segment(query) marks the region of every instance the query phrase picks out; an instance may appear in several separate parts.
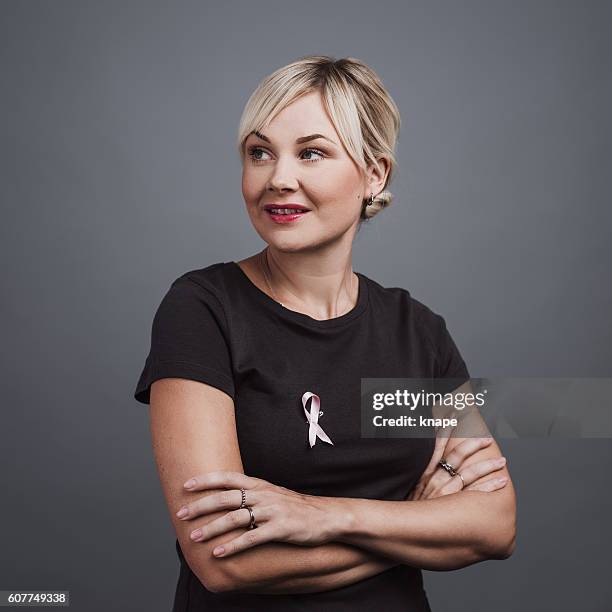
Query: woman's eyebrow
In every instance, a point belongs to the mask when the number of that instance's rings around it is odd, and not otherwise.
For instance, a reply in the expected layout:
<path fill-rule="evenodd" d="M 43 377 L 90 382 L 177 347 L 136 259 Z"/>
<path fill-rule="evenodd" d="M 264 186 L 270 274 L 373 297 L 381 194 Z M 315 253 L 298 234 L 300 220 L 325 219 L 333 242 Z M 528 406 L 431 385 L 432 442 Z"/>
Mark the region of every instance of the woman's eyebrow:
<path fill-rule="evenodd" d="M 333 140 L 319 133 L 315 133 L 310 135 L 301 137 L 295 140 L 296 144 L 301 144 L 315 139 L 322 138 L 328 141 L 337 146 L 339 146 Z M 270 142 L 270 139 L 268 137 L 257 131 L 250 132 L 255 135 L 259 138 L 267 142 Z"/>

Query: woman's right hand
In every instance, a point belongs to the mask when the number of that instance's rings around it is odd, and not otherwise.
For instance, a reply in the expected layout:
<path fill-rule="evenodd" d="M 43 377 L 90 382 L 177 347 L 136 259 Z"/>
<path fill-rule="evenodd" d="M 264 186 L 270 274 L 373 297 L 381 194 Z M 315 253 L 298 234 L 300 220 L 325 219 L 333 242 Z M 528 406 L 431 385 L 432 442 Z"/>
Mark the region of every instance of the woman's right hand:
<path fill-rule="evenodd" d="M 465 486 L 459 476 L 452 477 L 448 472 L 439 465 L 449 438 L 437 437 L 435 449 L 430 462 L 417 484 L 405 500 L 414 501 L 434 498 L 456 493 L 462 490 L 472 490 L 490 492 L 503 488 L 507 483 L 508 479 L 494 477 L 478 484 L 473 484 L 478 480 L 503 468 L 505 464 L 505 458 L 487 459 L 462 468 L 465 461 L 479 450 L 491 444 L 493 438 L 467 438 L 460 443 L 445 457 L 445 461 L 454 467 L 462 475 Z"/>

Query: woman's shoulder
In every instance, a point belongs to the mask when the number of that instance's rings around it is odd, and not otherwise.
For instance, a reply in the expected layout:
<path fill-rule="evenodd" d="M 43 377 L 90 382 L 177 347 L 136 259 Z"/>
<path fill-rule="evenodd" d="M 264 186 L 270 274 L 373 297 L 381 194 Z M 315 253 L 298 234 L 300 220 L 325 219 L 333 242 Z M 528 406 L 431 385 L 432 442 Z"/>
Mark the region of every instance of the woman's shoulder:
<path fill-rule="evenodd" d="M 370 278 L 363 275 L 366 280 L 371 299 L 376 305 L 403 317 L 409 316 L 418 321 L 428 324 L 436 323 L 441 316 L 422 301 L 414 297 L 410 290 L 403 287 L 395 286 L 385 286 Z"/>
<path fill-rule="evenodd" d="M 201 268 L 191 268 L 168 282 L 167 289 L 162 300 L 162 308 L 185 311 L 192 307 L 196 311 L 205 305 L 210 309 L 226 311 L 229 300 L 228 295 L 228 279 L 232 273 L 228 270 L 229 264 L 226 262 L 217 262 Z"/>
<path fill-rule="evenodd" d="M 415 339 L 419 338 L 428 345 L 439 363 L 438 370 L 441 376 L 446 376 L 450 373 L 457 373 L 457 377 L 468 377 L 467 369 L 459 351 L 448 329 L 445 317 L 434 309 L 412 295 L 409 290 L 401 287 L 384 287 L 368 278 L 371 300 L 380 306 L 376 314 L 383 321 L 394 321 L 398 328 L 409 333 Z"/>
<path fill-rule="evenodd" d="M 212 294 L 221 299 L 227 292 L 227 286 L 231 278 L 231 268 L 232 262 L 216 262 L 205 267 L 189 269 L 174 279 L 170 284 L 171 288 L 178 287 L 185 287 L 190 286 L 195 291 L 200 290 L 203 292 Z"/>

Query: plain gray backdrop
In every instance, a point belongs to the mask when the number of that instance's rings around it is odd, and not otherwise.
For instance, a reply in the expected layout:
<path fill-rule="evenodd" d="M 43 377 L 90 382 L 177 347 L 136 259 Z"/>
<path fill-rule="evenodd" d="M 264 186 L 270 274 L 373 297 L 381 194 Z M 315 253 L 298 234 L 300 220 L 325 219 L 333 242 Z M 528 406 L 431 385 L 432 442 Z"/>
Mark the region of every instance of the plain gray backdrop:
<path fill-rule="evenodd" d="M 174 536 L 152 456 L 147 408 L 132 398 L 146 356 L 153 314 L 172 280 L 189 269 L 246 257 L 263 248 L 243 206 L 235 138 L 241 110 L 259 81 L 274 70 L 307 53 L 358 57 L 376 70 L 400 108 L 402 119 L 393 205 L 360 231 L 354 247 L 354 268 L 386 286 L 401 286 L 444 317 L 474 377 L 610 377 L 612 368 L 610 207 L 611 3 L 590 1 L 455 2 L 357 1 L 260 2 L 2 1 L 0 8 L 2 246 L 5 275 L 2 285 L 2 477 L 0 589 L 68 589 L 74 610 L 170 610 L 178 572 Z M 433 610 L 604 610 L 611 597 L 608 561 L 610 440 L 500 439 L 517 490 L 518 536 L 516 552 L 509 560 L 485 562 L 454 572 L 423 572 Z"/>

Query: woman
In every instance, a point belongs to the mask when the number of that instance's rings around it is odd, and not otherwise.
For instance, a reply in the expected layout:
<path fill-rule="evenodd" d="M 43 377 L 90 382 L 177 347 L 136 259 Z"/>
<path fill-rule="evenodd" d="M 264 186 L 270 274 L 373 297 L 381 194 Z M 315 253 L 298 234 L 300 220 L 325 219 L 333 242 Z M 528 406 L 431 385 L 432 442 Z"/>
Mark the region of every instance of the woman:
<path fill-rule="evenodd" d="M 401 288 L 385 288 L 351 268 L 353 242 L 360 225 L 389 205 L 392 195 L 386 190 L 395 165 L 394 149 L 400 125 L 398 109 L 374 72 L 359 60 L 308 56 L 278 70 L 263 81 L 249 99 L 241 119 L 238 144 L 243 165 L 242 190 L 251 223 L 267 245 L 260 253 L 238 262 L 223 262 L 185 273 L 172 284 L 154 317 L 151 348 L 134 397 L 150 406 L 153 443 L 159 474 L 177 536 L 176 546 L 181 566 L 173 610 L 369 610 L 380 604 L 387 610 L 429 610 L 420 568 L 446 571 L 487 559 L 504 559 L 513 552 L 515 532 L 515 494 L 497 444 L 489 438 L 454 438 L 370 439 L 360 437 L 360 378 L 452 378 L 469 385 L 469 373 L 441 317 Z"/>

